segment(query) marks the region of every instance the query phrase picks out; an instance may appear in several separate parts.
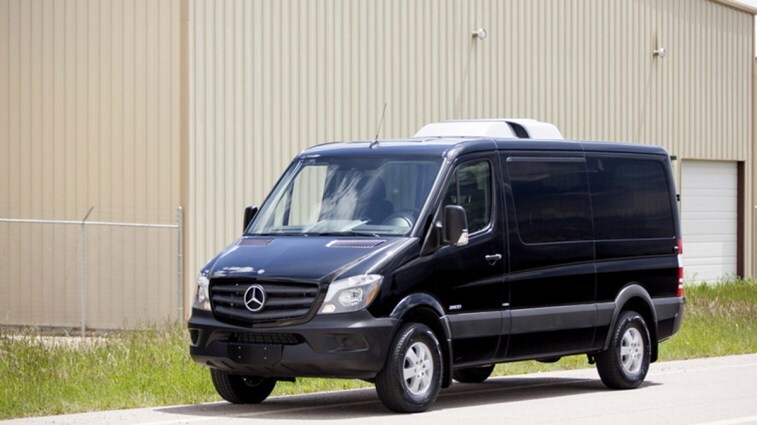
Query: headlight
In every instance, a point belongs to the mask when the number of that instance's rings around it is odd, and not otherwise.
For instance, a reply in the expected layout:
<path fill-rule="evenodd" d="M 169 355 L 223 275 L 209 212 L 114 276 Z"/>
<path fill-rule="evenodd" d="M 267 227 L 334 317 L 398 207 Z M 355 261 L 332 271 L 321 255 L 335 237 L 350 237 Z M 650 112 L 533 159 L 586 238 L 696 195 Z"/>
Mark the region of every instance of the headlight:
<path fill-rule="evenodd" d="M 359 275 L 348 278 L 335 281 L 330 284 L 323 305 L 320 310 L 319 314 L 341 313 L 359 311 L 370 305 L 378 292 L 383 278 L 381 275 Z"/>
<path fill-rule="evenodd" d="M 199 309 L 211 311 L 209 296 L 209 281 L 206 275 L 201 273 L 198 277 L 196 281 L 196 292 L 193 307 Z"/>

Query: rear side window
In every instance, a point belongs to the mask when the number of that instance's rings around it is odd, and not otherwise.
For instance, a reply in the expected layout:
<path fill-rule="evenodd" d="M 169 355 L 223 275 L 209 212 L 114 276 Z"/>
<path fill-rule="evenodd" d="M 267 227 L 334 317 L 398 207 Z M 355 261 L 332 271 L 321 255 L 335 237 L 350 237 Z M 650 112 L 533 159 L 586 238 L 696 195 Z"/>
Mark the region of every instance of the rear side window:
<path fill-rule="evenodd" d="M 588 158 L 587 165 L 590 185 L 591 187 L 596 239 L 637 239 L 674 237 L 675 233 L 670 194 L 664 166 L 661 161 L 626 158 Z"/>
<path fill-rule="evenodd" d="M 585 162 L 579 158 L 529 158 L 509 157 L 507 161 L 507 170 L 512 189 L 517 226 L 521 240 L 525 243 L 544 243 L 592 240 L 591 213 Z"/>

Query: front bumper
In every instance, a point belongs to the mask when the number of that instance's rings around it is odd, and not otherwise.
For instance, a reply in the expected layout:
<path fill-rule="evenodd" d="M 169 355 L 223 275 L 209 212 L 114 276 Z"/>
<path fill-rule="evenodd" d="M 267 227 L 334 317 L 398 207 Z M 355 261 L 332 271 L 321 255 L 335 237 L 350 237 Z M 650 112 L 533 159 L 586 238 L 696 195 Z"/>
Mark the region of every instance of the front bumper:
<path fill-rule="evenodd" d="M 197 363 L 236 374 L 281 378 L 308 377 L 330 377 L 371 379 L 383 368 L 389 346 L 399 324 L 398 319 L 386 318 L 375 318 L 366 311 L 351 313 L 316 316 L 310 321 L 304 324 L 276 327 L 256 328 L 232 325 L 215 320 L 212 312 L 194 309 L 187 325 L 191 338 L 190 355 Z"/>

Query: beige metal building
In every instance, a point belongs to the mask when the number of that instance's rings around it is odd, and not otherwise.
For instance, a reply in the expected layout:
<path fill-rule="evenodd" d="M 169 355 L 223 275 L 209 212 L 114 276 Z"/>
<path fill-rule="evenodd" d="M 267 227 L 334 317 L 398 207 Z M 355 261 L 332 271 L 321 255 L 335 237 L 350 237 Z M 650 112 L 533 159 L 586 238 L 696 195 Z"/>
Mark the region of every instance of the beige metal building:
<path fill-rule="evenodd" d="M 176 225 L 180 196 L 182 122 L 182 79 L 186 66 L 181 60 L 181 1 L 80 1 L 0 0 L 0 219 L 82 221 L 93 206 L 88 222 Z M 167 227 L 88 226 L 85 242 L 79 224 L 13 221 L 0 224 L 0 324 L 78 327 L 83 320 L 89 328 L 114 328 L 145 322 L 158 322 L 177 317 L 178 231 Z"/>
<path fill-rule="evenodd" d="M 288 0 L 52 1 L 0 0 L 0 174 L 0 218 L 81 220 L 92 205 L 92 221 L 174 224 L 178 206 L 183 207 L 183 250 L 179 250 L 176 229 L 90 228 L 89 248 L 98 259 L 80 267 L 81 238 L 77 227 L 0 221 L 0 292 L 0 323 L 77 324 L 82 299 L 78 286 L 83 270 L 88 278 L 89 326 L 118 326 L 113 309 L 127 313 L 122 322 L 176 317 L 177 269 L 183 256 L 184 313 L 192 283 L 202 263 L 240 234 L 243 206 L 261 202 L 290 159 L 305 147 L 328 141 L 372 138 L 385 102 L 388 106 L 381 138 L 407 137 L 427 122 L 456 118 L 527 117 L 555 123 L 567 138 L 614 140 L 663 145 L 675 156 L 684 230 L 684 250 L 689 278 L 711 280 L 726 274 L 754 275 L 756 154 L 754 10 L 726 0 L 417 0 Z M 33 301 L 51 295 L 66 298 L 65 308 Z M 481 27 L 488 33 L 484 40 L 471 35 Z"/>

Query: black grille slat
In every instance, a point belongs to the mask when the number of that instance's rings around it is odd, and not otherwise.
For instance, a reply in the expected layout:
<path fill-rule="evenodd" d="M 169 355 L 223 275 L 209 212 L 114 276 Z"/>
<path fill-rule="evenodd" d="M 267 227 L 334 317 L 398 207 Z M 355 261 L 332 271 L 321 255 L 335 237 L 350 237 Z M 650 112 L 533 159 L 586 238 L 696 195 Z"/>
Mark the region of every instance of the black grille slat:
<path fill-rule="evenodd" d="M 309 308 L 281 311 L 263 311 L 255 313 L 250 312 L 241 308 L 218 306 L 216 308 L 216 312 L 234 318 L 245 320 L 249 320 L 252 315 L 256 321 L 267 321 L 302 316 L 306 315 L 309 311 Z"/>
<path fill-rule="evenodd" d="M 257 320 L 274 320 L 287 319 L 293 317 L 305 316 L 309 312 L 309 308 L 302 309 L 283 311 L 276 312 L 276 311 L 270 312 L 272 311 L 267 312 L 263 311 L 256 314 Z"/>
<path fill-rule="evenodd" d="M 319 287 L 316 283 L 284 282 L 269 282 L 250 279 L 236 279 L 222 278 L 211 280 L 210 285 L 210 293 L 214 313 L 219 320 L 228 319 L 235 322 L 244 322 L 245 324 L 268 323 L 280 321 L 290 321 L 304 318 L 311 312 L 319 292 Z M 260 285 L 265 290 L 266 300 L 262 309 L 256 313 L 251 311 L 244 305 L 244 293 L 253 285 Z"/>
<path fill-rule="evenodd" d="M 308 297 L 309 298 L 288 298 L 276 299 L 266 302 L 266 306 L 310 306 L 312 303 L 312 298 Z"/>
<path fill-rule="evenodd" d="M 245 311 L 241 309 L 237 308 L 233 308 L 221 306 L 215 306 L 215 313 L 220 314 L 224 316 L 236 319 L 244 320 L 248 320 L 250 315 Z"/>
<path fill-rule="evenodd" d="M 241 295 L 237 297 L 232 297 L 220 295 L 215 295 L 213 299 L 216 303 L 223 304 L 239 304 L 243 303 L 243 299 L 242 295 Z"/>
<path fill-rule="evenodd" d="M 314 287 L 312 288 L 289 288 L 276 285 L 270 285 L 265 288 L 267 294 L 309 294 L 313 295 L 317 294 L 318 288 Z"/>
<path fill-rule="evenodd" d="M 230 285 L 216 285 L 213 289 L 214 293 L 215 292 L 234 293 L 242 291 L 241 292 L 242 295 L 246 289 L 247 289 L 249 285 L 240 286 Z"/>

